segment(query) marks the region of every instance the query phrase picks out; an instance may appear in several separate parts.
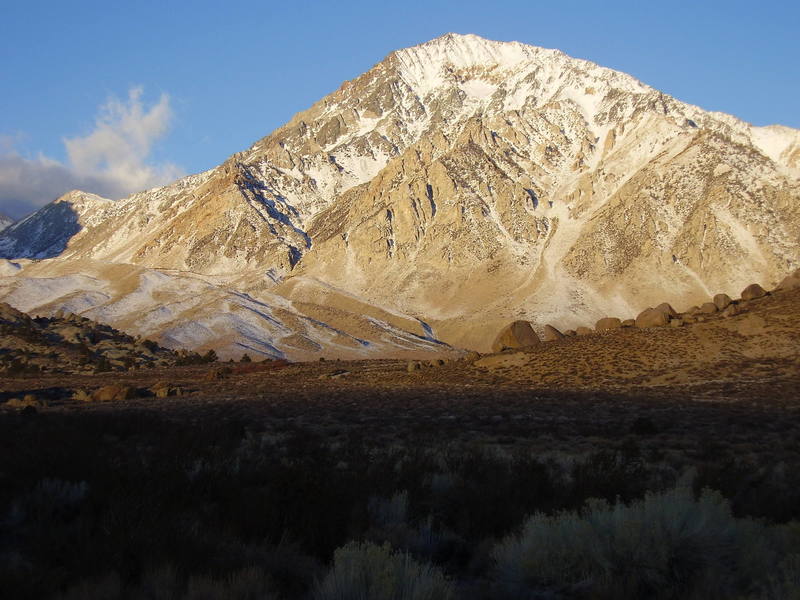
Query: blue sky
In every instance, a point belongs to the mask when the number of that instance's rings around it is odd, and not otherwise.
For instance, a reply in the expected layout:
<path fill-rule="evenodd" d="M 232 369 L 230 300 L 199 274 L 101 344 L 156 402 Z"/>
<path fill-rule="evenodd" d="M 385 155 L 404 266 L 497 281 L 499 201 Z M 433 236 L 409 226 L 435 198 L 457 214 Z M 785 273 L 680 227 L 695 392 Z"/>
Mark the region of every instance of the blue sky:
<path fill-rule="evenodd" d="M 17 217 L 74 186 L 112 195 L 211 167 L 263 136 L 341 84 L 365 71 L 393 50 L 421 43 L 450 31 L 550 47 L 628 73 L 680 99 L 708 109 L 727 112 L 758 125 L 778 123 L 800 128 L 800 2 L 580 2 L 574 1 L 346 2 L 148 2 L 132 3 L 82 2 L 4 2 L 0 24 L 0 210 Z"/>

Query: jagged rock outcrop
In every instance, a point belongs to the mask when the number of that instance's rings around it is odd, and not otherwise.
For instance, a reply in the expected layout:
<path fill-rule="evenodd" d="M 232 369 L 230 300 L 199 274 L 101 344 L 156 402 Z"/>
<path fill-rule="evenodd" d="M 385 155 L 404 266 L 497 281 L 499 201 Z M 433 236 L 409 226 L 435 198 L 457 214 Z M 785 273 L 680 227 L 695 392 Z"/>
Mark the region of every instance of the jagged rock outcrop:
<path fill-rule="evenodd" d="M 623 74 L 548 49 L 450 34 L 419 46 L 398 51 L 213 170 L 115 202 L 75 191 L 0 233 L 0 257 L 22 264 L 20 271 L 0 278 L 0 295 L 27 309 L 79 306 L 87 315 L 152 336 L 167 344 L 300 358 L 324 355 L 366 356 L 440 351 L 442 342 L 486 350 L 493 331 L 511 319 L 578 325 L 608 314 L 631 314 L 664 298 L 700 303 L 715 289 L 733 293 L 754 279 L 773 285 L 798 265 L 800 226 L 800 132 L 786 127 L 754 127 L 730 116 L 689 106 Z M 108 274 L 108 265 L 125 265 L 124 283 Z M 169 311 L 154 289 L 169 287 Z M 58 285 L 43 286 L 43 278 L 57 279 Z"/>

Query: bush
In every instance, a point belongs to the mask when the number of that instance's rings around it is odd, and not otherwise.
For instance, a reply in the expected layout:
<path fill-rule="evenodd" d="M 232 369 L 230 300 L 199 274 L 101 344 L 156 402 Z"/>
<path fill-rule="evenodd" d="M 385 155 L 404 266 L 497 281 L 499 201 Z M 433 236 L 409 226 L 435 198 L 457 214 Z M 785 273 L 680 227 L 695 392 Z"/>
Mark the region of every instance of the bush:
<path fill-rule="evenodd" d="M 319 600 L 355 600 L 367 598 L 377 600 L 447 600 L 454 597 L 453 587 L 440 570 L 431 565 L 418 563 L 407 554 L 394 552 L 388 544 L 380 546 L 370 543 L 358 543 L 352 542 L 335 551 L 333 567 L 317 587 L 313 598 Z"/>
<path fill-rule="evenodd" d="M 275 597 L 272 591 L 272 587 L 269 579 L 262 570 L 254 567 L 249 567 L 236 572 L 223 579 L 216 579 L 204 576 L 196 576 L 189 579 L 187 587 L 187 594 L 184 596 L 185 600 L 269 600 Z"/>
<path fill-rule="evenodd" d="M 770 574 L 767 582 L 760 595 L 756 597 L 759 600 L 800 600 L 800 555 L 796 554 L 787 557 L 780 565 L 776 573 Z"/>
<path fill-rule="evenodd" d="M 141 345 L 152 353 L 158 352 L 161 348 L 158 343 L 152 340 L 146 339 L 141 342 Z"/>
<path fill-rule="evenodd" d="M 115 572 L 100 578 L 88 579 L 73 586 L 63 594 L 57 596 L 55 600 L 81 600 L 92 598 L 107 600 L 271 600 L 276 597 L 272 590 L 271 582 L 261 569 L 252 567 L 242 569 L 220 578 L 198 575 L 190 576 L 184 587 L 177 572 L 169 566 L 147 573 L 140 585 L 126 588 L 121 584 L 119 577 Z"/>
<path fill-rule="evenodd" d="M 112 370 L 112 366 L 109 360 L 105 357 L 101 357 L 95 361 L 95 370 L 98 372 L 108 372 Z"/>
<path fill-rule="evenodd" d="M 56 600 L 83 600 L 91 598 L 96 598 L 106 600 L 121 600 L 123 597 L 123 588 L 119 576 L 114 572 L 103 577 L 85 580 L 73 586 L 65 593 L 56 596 Z"/>
<path fill-rule="evenodd" d="M 728 503 L 719 494 L 706 490 L 697 500 L 690 488 L 679 487 L 659 494 L 649 493 L 641 500 L 629 504 L 590 500 L 582 512 L 563 512 L 553 516 L 536 514 L 527 520 L 521 533 L 507 537 L 493 550 L 497 578 L 514 595 L 527 595 L 529 590 L 551 586 L 572 586 L 592 589 L 591 597 L 705 598 L 730 597 L 729 592 L 742 589 L 743 579 L 758 577 L 759 565 L 753 564 L 756 557 L 766 563 L 770 551 L 763 544 L 766 528 L 751 521 L 737 520 L 731 515 Z"/>

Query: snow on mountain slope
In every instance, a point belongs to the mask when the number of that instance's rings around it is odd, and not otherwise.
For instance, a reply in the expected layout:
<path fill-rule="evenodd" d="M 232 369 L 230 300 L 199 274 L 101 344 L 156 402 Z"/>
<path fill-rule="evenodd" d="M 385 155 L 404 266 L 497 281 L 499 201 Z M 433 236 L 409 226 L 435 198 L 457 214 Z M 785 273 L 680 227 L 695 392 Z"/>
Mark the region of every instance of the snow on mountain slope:
<path fill-rule="evenodd" d="M 0 214 L 0 231 L 4 230 L 5 229 L 9 226 L 14 223 L 14 220 L 1 213 Z"/>
<path fill-rule="evenodd" d="M 237 357 L 245 352 L 255 355 L 301 359 L 316 356 L 363 358 L 376 355 L 401 357 L 432 355 L 450 351 L 447 346 L 426 336 L 424 329 L 416 319 L 373 306 L 367 310 L 355 303 L 356 311 L 348 310 L 349 298 L 328 286 L 316 293 L 332 297 L 328 306 L 315 305 L 313 301 L 295 302 L 255 281 L 244 278 L 221 278 L 181 272 L 166 272 L 129 265 L 82 261 L 73 264 L 73 273 L 44 262 L 25 265 L 26 277 L 0 276 L 0 297 L 10 304 L 33 314 L 52 314 L 60 309 L 106 323 L 117 323 L 123 328 L 173 348 L 216 349 L 222 358 Z M 319 287 L 315 282 L 303 282 L 312 291 Z"/>
<path fill-rule="evenodd" d="M 36 289 L 38 273 L 76 275 L 84 264 L 124 264 L 147 270 L 150 289 L 100 296 L 115 278 L 100 276 L 101 285 L 80 300 L 96 318 L 193 347 L 260 348 L 266 353 L 310 356 L 354 342 L 357 352 L 378 354 L 397 344 L 419 345 L 431 326 L 435 336 L 458 345 L 486 348 L 494 326 L 515 317 L 570 326 L 611 312 L 626 316 L 653 301 L 696 302 L 717 291 L 733 293 L 754 279 L 769 285 L 798 264 L 800 232 L 800 132 L 782 126 L 754 127 L 731 116 L 682 103 L 626 75 L 552 50 L 449 33 L 423 45 L 398 51 L 215 169 L 115 202 L 74 191 L 0 234 L 0 257 L 41 261 L 20 266 L 3 290 Z M 238 295 L 247 288 L 270 307 L 264 311 Z M 51 292 L 41 309 L 73 300 Z M 172 283 L 156 284 L 159 271 Z M 290 312 L 276 318 L 277 305 Z"/>

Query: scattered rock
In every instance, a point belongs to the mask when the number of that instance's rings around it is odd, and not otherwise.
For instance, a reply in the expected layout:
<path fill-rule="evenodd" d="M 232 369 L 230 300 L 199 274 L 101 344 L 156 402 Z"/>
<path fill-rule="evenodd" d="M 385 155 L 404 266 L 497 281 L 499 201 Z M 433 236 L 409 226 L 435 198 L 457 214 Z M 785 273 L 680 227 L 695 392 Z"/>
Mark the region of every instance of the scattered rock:
<path fill-rule="evenodd" d="M 675 318 L 677 319 L 671 319 L 669 325 L 674 328 L 680 327 L 684 325 L 684 321 L 679 318 Z"/>
<path fill-rule="evenodd" d="M 648 308 L 638 315 L 635 321 L 636 328 L 645 328 L 666 326 L 669 321 L 668 313 L 664 311 L 651 308 Z"/>
<path fill-rule="evenodd" d="M 577 335 L 576 331 L 571 329 L 570 329 L 563 332 L 565 337 L 573 337 Z"/>
<path fill-rule="evenodd" d="M 560 331 L 552 325 L 546 324 L 543 330 L 542 340 L 546 342 L 555 341 L 565 338 L 565 334 Z"/>
<path fill-rule="evenodd" d="M 702 304 L 700 308 L 701 313 L 706 314 L 714 314 L 719 311 L 716 303 L 712 302 L 707 302 Z"/>
<path fill-rule="evenodd" d="M 719 311 L 721 311 L 728 307 L 732 303 L 732 299 L 726 294 L 722 293 L 714 296 L 713 301 L 714 304 Z"/>
<path fill-rule="evenodd" d="M 678 313 L 674 309 L 669 303 L 664 302 L 655 307 L 653 310 L 661 312 L 669 318 L 674 318 L 678 316 Z"/>
<path fill-rule="evenodd" d="M 42 407 L 42 403 L 38 400 L 36 396 L 32 394 L 25 394 L 22 399 L 18 398 L 10 398 L 5 404 L 6 407 L 24 409 L 28 407 L 38 408 Z"/>
<path fill-rule="evenodd" d="M 614 317 L 605 317 L 607 318 L 602 318 L 596 322 L 595 327 L 596 332 L 617 329 L 621 327 L 621 319 Z"/>
<path fill-rule="evenodd" d="M 799 269 L 784 278 L 777 286 L 776 290 L 781 291 L 788 291 L 798 289 L 800 289 L 800 269 Z"/>
<path fill-rule="evenodd" d="M 442 359 L 432 359 L 434 360 L 430 360 L 428 364 L 432 367 L 440 367 L 445 365 L 446 361 Z"/>
<path fill-rule="evenodd" d="M 630 328 L 635 327 L 635 319 L 626 319 L 621 322 L 621 327 L 624 328 Z"/>
<path fill-rule="evenodd" d="M 739 306 L 735 304 L 730 304 L 721 314 L 725 317 L 729 317 L 734 316 L 739 314 L 743 311 Z"/>
<path fill-rule="evenodd" d="M 407 366 L 407 372 L 412 373 L 421 369 L 421 365 L 419 362 L 415 361 L 409 361 L 408 365 Z"/>
<path fill-rule="evenodd" d="M 590 335 L 594 333 L 594 332 L 595 331 L 588 327 L 583 326 L 576 328 L 576 335 L 581 336 Z"/>
<path fill-rule="evenodd" d="M 104 402 L 119 401 L 131 399 L 136 396 L 135 390 L 129 386 L 115 385 L 110 385 L 99 388 L 92 393 L 92 399 L 97 402 Z"/>
<path fill-rule="evenodd" d="M 74 391 L 71 399 L 82 402 L 91 402 L 93 399 L 91 394 L 85 390 L 79 389 Z"/>
<path fill-rule="evenodd" d="M 742 300 L 747 301 L 760 298 L 766 296 L 766 292 L 759 284 L 755 283 L 748 286 L 742 291 L 741 296 Z"/>
<path fill-rule="evenodd" d="M 518 320 L 513 322 L 500 331 L 492 346 L 493 352 L 499 352 L 508 349 L 513 349 L 537 345 L 541 343 L 538 337 L 531 326 L 530 322 Z"/>
<path fill-rule="evenodd" d="M 701 313 L 701 308 L 698 306 L 693 306 L 688 309 L 687 310 L 685 314 L 692 315 L 696 315 Z"/>
<path fill-rule="evenodd" d="M 153 386 L 150 390 L 157 398 L 164 398 L 172 396 L 178 396 L 182 395 L 182 391 L 180 387 L 172 386 L 165 382 L 159 382 Z"/>

